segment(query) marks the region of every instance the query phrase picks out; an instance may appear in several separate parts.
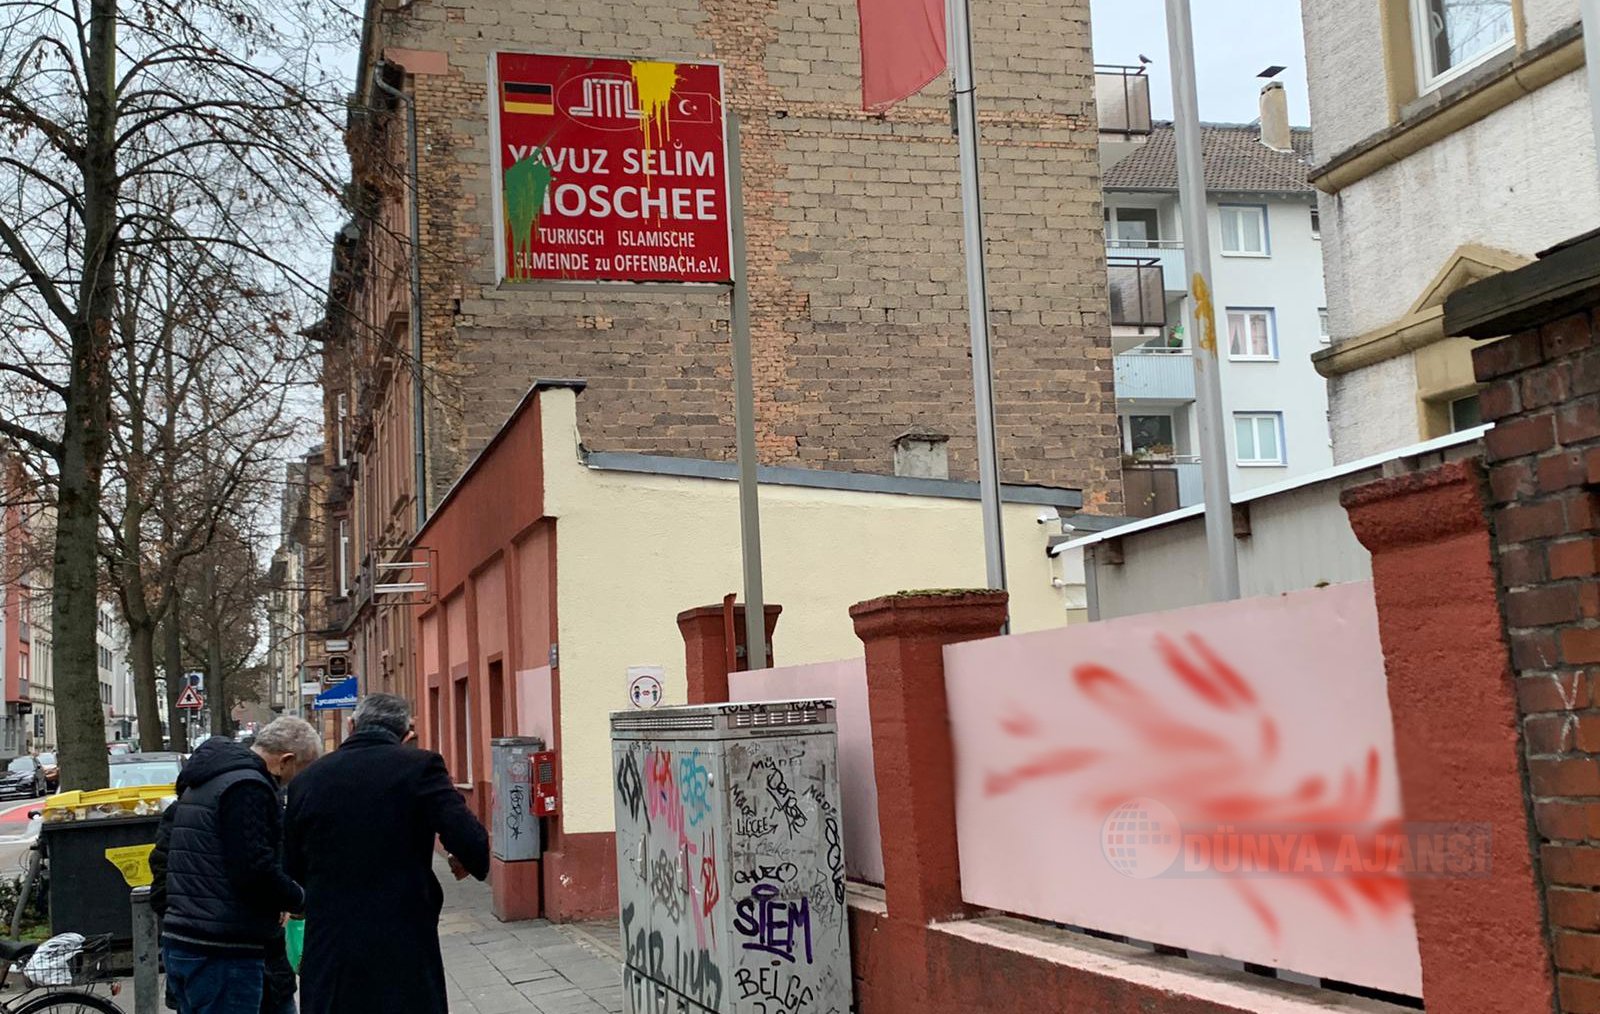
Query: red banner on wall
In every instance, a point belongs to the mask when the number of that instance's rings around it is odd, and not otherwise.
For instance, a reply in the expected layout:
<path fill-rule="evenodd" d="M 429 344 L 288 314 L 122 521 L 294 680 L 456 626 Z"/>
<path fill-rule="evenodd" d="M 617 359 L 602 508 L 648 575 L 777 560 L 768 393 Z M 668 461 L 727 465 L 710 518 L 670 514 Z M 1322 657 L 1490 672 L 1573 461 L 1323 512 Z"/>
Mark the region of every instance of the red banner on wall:
<path fill-rule="evenodd" d="M 536 280 L 726 282 L 732 279 L 721 67 L 716 65 L 552 55 L 496 53 L 491 84 L 500 221 L 499 279 L 512 283 Z"/>

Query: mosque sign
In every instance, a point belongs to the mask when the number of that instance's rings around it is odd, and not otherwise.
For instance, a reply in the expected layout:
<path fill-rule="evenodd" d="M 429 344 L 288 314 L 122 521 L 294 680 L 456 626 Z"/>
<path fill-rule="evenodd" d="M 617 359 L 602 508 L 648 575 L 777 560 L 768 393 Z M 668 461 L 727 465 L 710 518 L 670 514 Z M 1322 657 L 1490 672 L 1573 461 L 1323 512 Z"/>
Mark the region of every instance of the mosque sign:
<path fill-rule="evenodd" d="M 722 70 L 717 64 L 501 52 L 492 56 L 490 96 L 492 111 L 499 279 L 504 284 L 547 281 L 725 283 L 732 281 L 728 178 Z"/>

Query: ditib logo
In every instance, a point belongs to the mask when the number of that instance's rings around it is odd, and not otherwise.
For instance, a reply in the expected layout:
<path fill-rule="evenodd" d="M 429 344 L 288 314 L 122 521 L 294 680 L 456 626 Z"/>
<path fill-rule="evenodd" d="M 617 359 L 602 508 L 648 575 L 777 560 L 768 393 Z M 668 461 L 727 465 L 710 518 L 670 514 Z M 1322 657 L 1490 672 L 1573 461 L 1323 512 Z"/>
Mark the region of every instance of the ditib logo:
<path fill-rule="evenodd" d="M 1123 803 L 1109 813 L 1102 826 L 1102 847 L 1105 858 L 1119 873 L 1134 879 L 1148 879 L 1160 876 L 1169 870 L 1180 854 L 1182 833 L 1178 820 L 1172 811 L 1162 803 L 1148 798 L 1136 798 Z"/>

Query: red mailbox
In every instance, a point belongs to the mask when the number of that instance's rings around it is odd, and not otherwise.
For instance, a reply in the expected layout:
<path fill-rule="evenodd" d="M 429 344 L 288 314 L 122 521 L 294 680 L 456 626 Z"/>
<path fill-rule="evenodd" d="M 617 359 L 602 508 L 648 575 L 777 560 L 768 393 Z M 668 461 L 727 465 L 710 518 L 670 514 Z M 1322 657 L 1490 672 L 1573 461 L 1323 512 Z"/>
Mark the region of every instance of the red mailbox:
<path fill-rule="evenodd" d="M 538 817 L 553 816 L 558 812 L 558 789 L 554 751 L 541 751 L 529 755 L 533 784 L 533 813 Z"/>

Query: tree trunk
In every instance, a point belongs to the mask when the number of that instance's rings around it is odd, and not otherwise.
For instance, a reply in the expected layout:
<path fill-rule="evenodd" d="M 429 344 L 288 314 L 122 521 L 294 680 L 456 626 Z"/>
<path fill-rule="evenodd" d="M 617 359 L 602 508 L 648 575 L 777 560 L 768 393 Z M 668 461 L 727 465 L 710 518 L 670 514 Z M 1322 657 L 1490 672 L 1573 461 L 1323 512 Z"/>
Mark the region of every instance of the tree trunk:
<path fill-rule="evenodd" d="M 141 750 L 148 752 L 161 751 L 164 747 L 160 718 L 160 704 L 156 688 L 155 629 L 151 624 L 142 624 L 130 628 L 131 638 L 130 651 L 134 680 L 135 702 L 138 720 L 138 736 Z"/>
<path fill-rule="evenodd" d="M 187 712 L 176 706 L 183 689 L 188 684 L 184 674 L 179 619 L 179 601 L 175 590 L 173 591 L 166 624 L 165 637 L 165 655 L 168 719 L 170 738 L 170 749 L 180 753 L 188 753 Z"/>
<path fill-rule="evenodd" d="M 116 0 L 91 0 L 85 75 L 87 127 L 83 157 L 84 263 L 77 324 L 71 329 L 72 357 L 61 446 L 52 604 L 53 666 L 63 789 L 95 789 L 109 783 L 104 718 L 99 688 L 96 632 L 98 604 L 98 532 L 102 475 L 109 431 L 109 338 L 116 299 L 115 242 L 119 209 L 116 157 Z"/>

